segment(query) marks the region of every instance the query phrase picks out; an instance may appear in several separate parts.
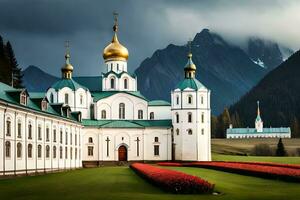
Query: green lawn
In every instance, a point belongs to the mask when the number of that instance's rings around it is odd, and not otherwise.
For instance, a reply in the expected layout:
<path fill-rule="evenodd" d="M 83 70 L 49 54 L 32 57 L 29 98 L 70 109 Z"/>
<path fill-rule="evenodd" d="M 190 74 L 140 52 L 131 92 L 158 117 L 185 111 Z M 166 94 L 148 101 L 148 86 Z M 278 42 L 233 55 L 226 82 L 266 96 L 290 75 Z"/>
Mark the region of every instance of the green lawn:
<path fill-rule="evenodd" d="M 199 176 L 211 182 L 216 184 L 216 190 L 222 192 L 222 195 L 217 196 L 209 195 L 175 195 L 166 193 L 148 183 L 139 177 L 127 167 L 101 167 L 103 168 L 85 169 L 33 177 L 23 177 L 14 179 L 0 180 L 0 198 L 4 200 L 17 199 L 31 200 L 38 199 L 55 199 L 86 200 L 84 199 L 93 200 L 91 199 L 104 200 L 111 199 L 116 200 L 120 199 L 133 200 L 137 200 L 184 199 L 190 200 L 197 199 L 231 199 L 251 199 L 255 200 L 262 199 L 270 199 L 274 200 L 278 199 L 299 199 L 300 193 L 300 184 L 256 178 L 206 169 L 192 168 L 171 168 L 173 169 L 183 171 L 187 173 Z"/>

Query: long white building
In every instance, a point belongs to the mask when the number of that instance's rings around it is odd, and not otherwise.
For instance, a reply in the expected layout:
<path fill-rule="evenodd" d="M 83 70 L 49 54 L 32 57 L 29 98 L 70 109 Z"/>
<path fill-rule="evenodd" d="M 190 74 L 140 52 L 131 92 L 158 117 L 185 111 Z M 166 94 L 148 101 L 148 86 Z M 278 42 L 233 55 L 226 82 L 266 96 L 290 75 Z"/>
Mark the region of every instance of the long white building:
<path fill-rule="evenodd" d="M 160 161 L 177 160 L 206 161 L 211 160 L 210 135 L 210 91 L 195 78 L 196 68 L 192 61 L 192 55 L 189 51 L 183 78 L 171 93 L 171 103 L 160 100 L 151 101 L 144 97 L 137 89 L 137 77 L 127 71 L 128 50 L 119 41 L 117 35 L 118 25 L 115 19 L 113 39 L 103 50 L 103 55 L 106 71 L 99 76 L 89 77 L 72 77 L 73 67 L 70 62 L 70 54 L 67 50 L 65 57 L 65 63 L 62 68 L 62 78 L 51 86 L 45 94 L 29 93 L 25 90 L 17 90 L 1 83 L 0 90 L 0 130 L 1 149 L 0 162 L 0 172 L 9 173 L 40 171 L 81 167 L 98 166 L 105 164 L 116 164 L 129 161 L 134 162 Z M 21 137 L 19 137 L 19 129 L 21 129 Z M 31 137 L 27 136 L 30 131 Z"/>

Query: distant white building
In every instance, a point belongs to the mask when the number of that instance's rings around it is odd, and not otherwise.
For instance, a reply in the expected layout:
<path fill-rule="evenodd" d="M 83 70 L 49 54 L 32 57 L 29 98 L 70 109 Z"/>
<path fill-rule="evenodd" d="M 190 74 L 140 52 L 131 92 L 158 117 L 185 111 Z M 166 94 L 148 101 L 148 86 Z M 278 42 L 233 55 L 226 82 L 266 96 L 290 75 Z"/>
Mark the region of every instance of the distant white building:
<path fill-rule="evenodd" d="M 76 78 L 72 77 L 73 67 L 70 62 L 70 54 L 67 50 L 65 57 L 65 63 L 61 69 L 62 78 L 55 83 L 44 93 L 32 93 L 28 94 L 26 90 L 18 90 L 1 83 L 0 88 L 0 170 L 1 174 L 9 174 L 37 172 L 73 168 L 84 166 L 99 166 L 107 163 L 159 161 L 179 160 L 202 161 L 211 161 L 211 140 L 210 120 L 211 116 L 210 99 L 210 91 L 195 78 L 196 67 L 193 63 L 191 51 L 189 52 L 187 63 L 184 69 L 185 73 L 184 78 L 174 89 L 171 93 L 171 103 L 160 100 L 148 100 L 137 90 L 137 77 L 127 71 L 128 50 L 118 41 L 117 32 L 118 28 L 117 21 L 115 21 L 113 39 L 103 51 L 103 57 L 107 71 L 100 76 Z"/>
<path fill-rule="evenodd" d="M 260 113 L 259 100 L 257 103 L 257 116 L 255 122 L 255 128 L 232 128 L 232 124 L 226 131 L 226 138 L 291 138 L 291 131 L 289 127 L 285 127 L 275 128 L 272 127 L 268 128 L 264 128 L 263 126 L 263 122 L 261 118 Z"/>

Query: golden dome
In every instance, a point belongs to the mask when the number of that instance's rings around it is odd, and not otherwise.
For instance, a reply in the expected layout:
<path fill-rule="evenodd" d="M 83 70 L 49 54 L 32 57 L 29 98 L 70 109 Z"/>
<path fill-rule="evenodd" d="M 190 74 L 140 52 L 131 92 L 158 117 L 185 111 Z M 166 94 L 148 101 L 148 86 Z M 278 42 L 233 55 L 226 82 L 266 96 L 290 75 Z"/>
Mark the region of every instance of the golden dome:
<path fill-rule="evenodd" d="M 116 23 L 113 28 L 114 32 L 114 35 L 112 41 L 109 45 L 104 48 L 103 52 L 103 56 L 104 60 L 114 60 L 127 61 L 128 59 L 129 54 L 127 48 L 123 46 L 123 45 L 119 43 L 117 36 L 117 33 L 118 27 Z"/>
<path fill-rule="evenodd" d="M 188 61 L 185 67 L 186 70 L 195 71 L 196 69 L 196 65 L 193 63 L 192 58 L 192 53 L 189 53 L 188 56 Z"/>
<path fill-rule="evenodd" d="M 67 71 L 73 71 L 73 67 L 70 63 L 69 58 L 70 60 L 70 56 L 71 55 L 67 54 L 65 56 L 66 61 L 62 68 L 62 70 Z"/>

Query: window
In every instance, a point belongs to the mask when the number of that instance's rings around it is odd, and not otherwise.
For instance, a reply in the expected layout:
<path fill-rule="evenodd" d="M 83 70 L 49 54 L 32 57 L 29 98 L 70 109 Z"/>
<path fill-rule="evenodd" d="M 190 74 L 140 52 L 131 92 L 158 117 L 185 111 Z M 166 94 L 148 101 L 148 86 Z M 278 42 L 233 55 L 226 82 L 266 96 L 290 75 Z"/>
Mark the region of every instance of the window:
<path fill-rule="evenodd" d="M 77 159 L 77 148 L 75 148 L 75 159 Z"/>
<path fill-rule="evenodd" d="M 189 112 L 188 115 L 188 123 L 192 123 L 192 113 Z"/>
<path fill-rule="evenodd" d="M 18 120 L 17 131 L 17 137 L 19 138 L 23 137 L 21 135 L 21 131 L 22 127 L 21 120 Z"/>
<path fill-rule="evenodd" d="M 42 154 L 42 146 L 40 145 L 38 145 L 38 158 L 41 158 Z"/>
<path fill-rule="evenodd" d="M 187 131 L 189 135 L 192 135 L 192 129 L 188 129 L 188 131 Z"/>
<path fill-rule="evenodd" d="M 204 102 L 204 99 L 202 95 L 201 97 L 201 104 L 205 103 Z"/>
<path fill-rule="evenodd" d="M 72 160 L 73 159 L 73 155 L 71 154 L 73 154 L 73 150 L 71 146 L 70 151 L 70 159 Z"/>
<path fill-rule="evenodd" d="M 53 146 L 53 157 L 55 160 L 56 156 L 56 146 Z"/>
<path fill-rule="evenodd" d="M 72 138 L 72 133 L 70 133 L 70 145 L 72 145 L 72 141 L 73 137 Z"/>
<path fill-rule="evenodd" d="M 119 119 L 125 119 L 125 104 L 124 103 L 120 103 L 119 106 Z"/>
<path fill-rule="evenodd" d="M 117 62 L 117 71 L 119 71 L 119 64 Z"/>
<path fill-rule="evenodd" d="M 143 119 L 143 110 L 138 110 L 138 119 Z"/>
<path fill-rule="evenodd" d="M 128 79 L 126 79 L 128 78 L 124 79 L 124 89 L 128 89 Z"/>
<path fill-rule="evenodd" d="M 64 100 L 65 104 L 69 104 L 69 95 L 67 93 L 63 96 L 65 96 L 65 102 Z"/>
<path fill-rule="evenodd" d="M 159 156 L 159 145 L 154 145 L 154 156 Z"/>
<path fill-rule="evenodd" d="M 27 104 L 27 96 L 25 92 L 22 92 L 20 96 L 20 104 L 25 105 Z"/>
<path fill-rule="evenodd" d="M 28 144 L 28 158 L 32 158 L 32 144 Z"/>
<path fill-rule="evenodd" d="M 75 145 L 77 145 L 77 134 L 75 134 Z"/>
<path fill-rule="evenodd" d="M 64 158 L 63 157 L 63 149 L 64 148 L 60 147 L 60 159 Z"/>
<path fill-rule="evenodd" d="M 80 105 L 83 105 L 83 95 L 80 95 Z"/>
<path fill-rule="evenodd" d="M 204 113 L 202 113 L 201 116 L 201 122 L 204 123 Z"/>
<path fill-rule="evenodd" d="M 101 119 L 106 119 L 106 110 L 102 110 L 101 113 Z"/>
<path fill-rule="evenodd" d="M 43 111 L 47 110 L 47 101 L 46 100 L 42 100 L 41 105 L 41 107 Z"/>
<path fill-rule="evenodd" d="M 177 94 L 176 99 L 176 105 L 179 105 L 179 96 Z"/>
<path fill-rule="evenodd" d="M 48 144 L 46 147 L 46 158 L 49 158 L 50 156 L 50 148 Z"/>
<path fill-rule="evenodd" d="M 5 146 L 5 153 L 6 157 L 10 157 L 11 155 L 11 145 L 9 141 L 6 141 Z"/>
<path fill-rule="evenodd" d="M 66 129 L 65 138 L 65 143 L 67 146 L 68 142 L 68 131 Z"/>
<path fill-rule="evenodd" d="M 53 142 L 56 142 L 56 129 L 54 127 L 53 132 Z"/>
<path fill-rule="evenodd" d="M 7 118 L 6 123 L 6 136 L 11 136 L 11 122 L 10 118 Z"/>
<path fill-rule="evenodd" d="M 46 126 L 46 141 L 49 141 L 49 131 L 50 131 L 48 126 L 47 128 Z"/>
<path fill-rule="evenodd" d="M 41 125 L 38 125 L 38 140 L 42 140 L 41 131 Z"/>
<path fill-rule="evenodd" d="M 176 129 L 176 135 L 179 135 L 179 129 Z"/>
<path fill-rule="evenodd" d="M 88 141 L 89 143 L 93 143 L 93 138 L 91 137 L 89 137 Z"/>
<path fill-rule="evenodd" d="M 93 147 L 92 146 L 88 146 L 88 156 L 93 156 Z"/>
<path fill-rule="evenodd" d="M 65 159 L 69 158 L 68 157 L 68 150 L 66 146 L 65 148 Z"/>
<path fill-rule="evenodd" d="M 201 134 L 204 135 L 204 129 L 202 127 L 201 132 Z"/>
<path fill-rule="evenodd" d="M 154 118 L 154 112 L 150 112 L 150 120 L 153 120 Z"/>
<path fill-rule="evenodd" d="M 111 89 L 115 89 L 115 78 L 112 77 L 110 80 L 110 83 Z"/>
<path fill-rule="evenodd" d="M 54 96 L 51 92 L 50 94 L 50 102 L 53 103 L 54 103 Z"/>
<path fill-rule="evenodd" d="M 17 143 L 17 158 L 21 158 L 22 156 L 22 145 L 19 141 L 19 143 Z"/>
<path fill-rule="evenodd" d="M 159 138 L 157 137 L 155 137 L 154 140 L 154 142 L 159 142 Z"/>
<path fill-rule="evenodd" d="M 192 95 L 189 95 L 188 98 L 188 104 L 192 104 Z"/>
<path fill-rule="evenodd" d="M 32 126 L 31 122 L 29 122 L 28 129 L 28 139 L 32 139 Z"/>
<path fill-rule="evenodd" d="M 177 113 L 175 114 L 176 122 L 177 123 L 179 123 L 179 114 Z"/>
<path fill-rule="evenodd" d="M 63 132 L 61 128 L 60 130 L 60 142 L 62 145 L 63 141 L 62 142 L 63 139 Z"/>

